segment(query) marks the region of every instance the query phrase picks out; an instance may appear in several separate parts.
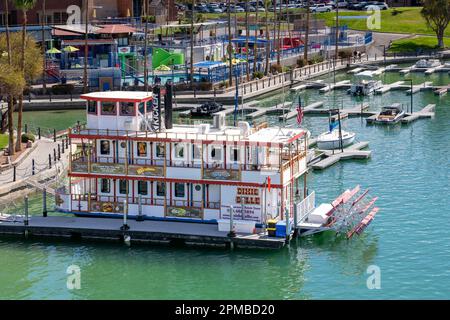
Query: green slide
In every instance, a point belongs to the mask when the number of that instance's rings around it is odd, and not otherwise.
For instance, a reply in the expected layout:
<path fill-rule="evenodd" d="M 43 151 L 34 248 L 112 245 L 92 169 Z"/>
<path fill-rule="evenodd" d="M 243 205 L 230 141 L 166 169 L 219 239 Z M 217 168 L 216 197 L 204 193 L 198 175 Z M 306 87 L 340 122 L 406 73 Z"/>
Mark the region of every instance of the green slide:
<path fill-rule="evenodd" d="M 171 52 L 161 48 L 158 48 L 153 51 L 152 60 L 152 65 L 153 69 L 158 67 L 161 65 L 180 65 L 185 63 L 184 58 L 184 54 L 182 53 L 171 53 Z"/>

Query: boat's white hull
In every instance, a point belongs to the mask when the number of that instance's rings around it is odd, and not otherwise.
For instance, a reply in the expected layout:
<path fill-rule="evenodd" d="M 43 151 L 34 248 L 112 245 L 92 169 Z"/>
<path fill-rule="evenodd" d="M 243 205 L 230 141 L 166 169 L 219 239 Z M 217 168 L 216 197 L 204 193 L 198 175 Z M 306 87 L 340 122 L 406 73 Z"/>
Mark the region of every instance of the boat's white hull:
<path fill-rule="evenodd" d="M 385 118 L 381 118 L 377 117 L 374 122 L 380 124 L 395 124 L 399 123 L 401 119 L 405 116 L 405 112 L 402 112 L 395 117 L 396 118 L 391 119 Z"/>
<path fill-rule="evenodd" d="M 317 143 L 317 148 L 323 150 L 328 150 L 339 149 L 340 147 L 340 143 L 339 138 L 335 139 L 326 139 L 320 140 L 322 139 L 318 138 Z M 342 140 L 343 147 L 346 147 L 350 145 L 354 142 L 356 134 L 354 133 L 348 133 Z"/>

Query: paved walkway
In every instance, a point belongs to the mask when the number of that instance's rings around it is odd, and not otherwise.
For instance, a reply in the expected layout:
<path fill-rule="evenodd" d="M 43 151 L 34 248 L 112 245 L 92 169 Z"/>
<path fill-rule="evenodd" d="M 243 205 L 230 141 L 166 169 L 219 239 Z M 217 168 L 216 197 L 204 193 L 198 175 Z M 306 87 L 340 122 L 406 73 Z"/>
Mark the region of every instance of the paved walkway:
<path fill-rule="evenodd" d="M 62 141 L 58 139 L 56 143 L 52 140 L 43 138 L 34 143 L 38 144 L 35 149 L 31 151 L 21 163 L 16 166 L 16 180 L 14 183 L 14 170 L 13 168 L 0 172 L 0 194 L 9 189 L 15 184 L 19 183 L 26 179 L 30 179 L 33 175 L 32 163 L 34 158 L 35 166 L 34 175 L 38 175 L 44 172 L 49 172 L 63 169 L 67 168 L 68 160 L 69 150 L 64 148 L 64 153 L 62 153 Z M 56 157 L 58 157 L 58 143 L 60 146 L 60 153 L 61 159 L 56 161 L 57 165 L 55 167 L 54 154 L 53 150 L 56 150 Z M 51 158 L 51 168 L 49 168 L 49 154 Z"/>

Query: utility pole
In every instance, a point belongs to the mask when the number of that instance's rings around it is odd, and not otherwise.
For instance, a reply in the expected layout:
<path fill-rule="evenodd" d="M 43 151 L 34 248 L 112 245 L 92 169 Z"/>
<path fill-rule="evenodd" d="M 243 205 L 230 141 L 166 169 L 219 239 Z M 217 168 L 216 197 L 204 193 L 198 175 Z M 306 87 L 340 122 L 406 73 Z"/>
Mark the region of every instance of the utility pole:
<path fill-rule="evenodd" d="M 147 62 L 148 56 L 147 52 L 148 44 L 147 46 L 148 26 L 148 9 L 147 11 L 148 4 L 148 0 L 144 0 L 144 14 L 145 18 L 144 35 L 144 87 L 146 92 L 148 92 L 148 60 Z"/>
<path fill-rule="evenodd" d="M 335 1 L 336 5 L 336 24 L 335 29 L 336 27 L 335 34 L 335 49 L 334 68 L 334 73 L 333 75 L 334 83 L 336 83 L 336 67 L 338 56 L 338 47 L 339 29 L 339 17 L 338 0 Z"/>

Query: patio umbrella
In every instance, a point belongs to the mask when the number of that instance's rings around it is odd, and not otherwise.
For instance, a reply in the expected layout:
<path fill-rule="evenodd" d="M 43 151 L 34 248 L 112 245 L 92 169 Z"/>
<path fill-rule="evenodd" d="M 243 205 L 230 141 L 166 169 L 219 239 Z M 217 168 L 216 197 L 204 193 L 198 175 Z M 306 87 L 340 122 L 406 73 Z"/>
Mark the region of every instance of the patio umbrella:
<path fill-rule="evenodd" d="M 156 71 L 171 71 L 171 68 L 163 64 L 154 69 Z"/>
<path fill-rule="evenodd" d="M 50 49 L 46 51 L 46 53 L 51 54 L 56 54 L 61 53 L 61 51 L 53 47 L 53 48 Z"/>
<path fill-rule="evenodd" d="M 68 52 L 74 52 L 79 51 L 79 49 L 75 47 L 71 46 L 68 46 L 64 48 L 63 51 Z"/>

